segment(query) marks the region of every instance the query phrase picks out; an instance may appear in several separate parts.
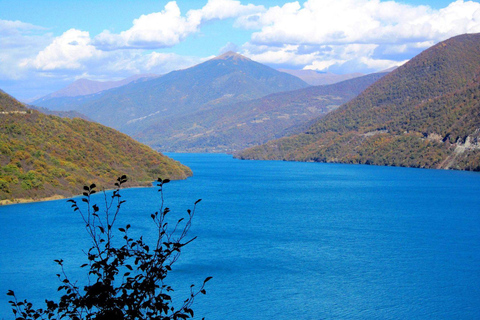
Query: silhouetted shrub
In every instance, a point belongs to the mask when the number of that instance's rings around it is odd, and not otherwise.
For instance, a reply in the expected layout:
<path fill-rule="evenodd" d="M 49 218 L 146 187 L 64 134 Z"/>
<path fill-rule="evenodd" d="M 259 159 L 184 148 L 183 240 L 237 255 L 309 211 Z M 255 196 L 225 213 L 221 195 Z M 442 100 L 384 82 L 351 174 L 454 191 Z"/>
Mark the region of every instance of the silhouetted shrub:
<path fill-rule="evenodd" d="M 120 188 L 127 180 L 126 176 L 121 176 L 115 184 L 116 188 L 109 199 L 105 193 L 105 208 L 101 210 L 97 205 L 92 203 L 91 196 L 96 193 L 95 184 L 85 186 L 81 201 L 85 203 L 85 207 L 73 200 L 69 200 L 74 211 L 78 211 L 85 222 L 86 230 L 92 241 L 92 247 L 86 252 L 88 262 L 80 266 L 87 270 L 91 282 L 81 288 L 66 276 L 62 260 L 55 260 L 62 270 L 57 275 L 62 284 L 57 289 L 63 293 L 58 302 L 46 300 L 46 309 L 34 309 L 32 304 L 26 300 L 20 302 L 11 289 L 6 295 L 12 296 L 11 306 L 17 320 L 24 319 L 84 319 L 89 320 L 120 319 L 187 319 L 193 317 L 192 305 L 196 296 L 201 293 L 205 294 L 205 283 L 212 278 L 208 276 L 198 290 L 191 284 L 189 296 L 176 308 L 174 307 L 171 295 L 173 288 L 165 283 L 168 272 L 172 270 L 172 266 L 179 258 L 182 248 L 197 237 L 187 238 L 194 214 L 196 206 L 200 200 L 196 201 L 193 210 L 187 210 L 188 216 L 177 221 L 173 226 L 169 226 L 166 217 L 170 210 L 164 206 L 163 187 L 169 180 L 157 179 L 161 201 L 159 210 L 150 216 L 158 231 L 156 242 L 151 246 L 146 243 L 143 238 L 134 239 L 129 236 L 130 225 L 116 229 L 114 226 L 121 208 L 125 200 L 121 200 Z M 112 242 L 114 234 L 123 236 L 122 245 L 118 246 Z"/>

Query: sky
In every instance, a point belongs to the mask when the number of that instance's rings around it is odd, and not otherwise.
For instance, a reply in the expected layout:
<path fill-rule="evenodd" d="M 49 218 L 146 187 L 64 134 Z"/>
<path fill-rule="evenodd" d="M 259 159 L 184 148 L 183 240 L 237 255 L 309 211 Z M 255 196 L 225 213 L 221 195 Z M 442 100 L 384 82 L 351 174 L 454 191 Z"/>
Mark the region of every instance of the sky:
<path fill-rule="evenodd" d="M 180 0 L 176 1 L 138 0 L 0 0 L 0 88 L 18 99 L 26 101 L 54 92 L 81 78 L 102 81 L 119 80 L 132 75 L 148 73 L 163 74 L 195 65 L 230 50 L 274 68 L 295 69 L 309 69 L 340 74 L 359 72 L 366 73 L 379 71 L 402 64 L 434 44 L 460 34 L 480 32 L 480 1 L 416 0 L 389 1 L 377 0 L 311 0 L 305 1 L 263 0 Z"/>

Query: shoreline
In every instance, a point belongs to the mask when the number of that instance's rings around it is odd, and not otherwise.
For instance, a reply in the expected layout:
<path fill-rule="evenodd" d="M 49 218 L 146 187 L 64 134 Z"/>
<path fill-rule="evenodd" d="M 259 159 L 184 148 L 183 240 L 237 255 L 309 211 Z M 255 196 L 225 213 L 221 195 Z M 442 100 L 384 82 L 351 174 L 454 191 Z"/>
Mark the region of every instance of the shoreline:
<path fill-rule="evenodd" d="M 73 198 L 78 197 L 83 195 L 81 194 L 77 194 L 69 196 L 65 196 L 56 194 L 51 196 L 36 199 L 28 198 L 22 198 L 8 199 L 0 200 L 0 207 L 2 206 L 20 204 L 36 202 L 42 202 L 59 200 Z M 146 188 L 155 187 L 154 183 L 157 182 L 154 180 L 150 182 L 140 182 L 139 184 L 126 187 L 122 187 L 121 190 L 131 189 L 136 188 Z M 111 189 L 98 190 L 97 193 L 104 191 L 108 191 L 115 190 L 115 188 L 109 188 Z M 188 177 L 184 179 L 172 179 L 172 181 L 177 180 L 183 180 L 188 179 Z"/>
<path fill-rule="evenodd" d="M 55 195 L 51 196 L 37 199 L 25 198 L 10 199 L 0 200 L 0 206 L 29 203 L 34 202 L 41 202 L 59 200 L 68 198 L 68 197 L 60 195 Z"/>
<path fill-rule="evenodd" d="M 82 194 L 78 194 L 69 196 L 57 195 L 59 194 L 55 195 L 52 195 L 52 196 L 35 199 L 29 198 L 22 198 L 10 199 L 0 200 L 0 207 L 3 206 L 11 205 L 28 203 L 37 202 L 42 202 L 58 200 L 67 199 L 82 196 Z M 152 181 L 151 184 L 142 184 L 126 187 L 121 188 L 121 190 L 137 188 L 145 188 L 154 187 L 153 183 L 156 181 Z M 115 190 L 115 188 L 111 188 L 111 189 L 100 190 L 96 192 L 107 191 Z"/>

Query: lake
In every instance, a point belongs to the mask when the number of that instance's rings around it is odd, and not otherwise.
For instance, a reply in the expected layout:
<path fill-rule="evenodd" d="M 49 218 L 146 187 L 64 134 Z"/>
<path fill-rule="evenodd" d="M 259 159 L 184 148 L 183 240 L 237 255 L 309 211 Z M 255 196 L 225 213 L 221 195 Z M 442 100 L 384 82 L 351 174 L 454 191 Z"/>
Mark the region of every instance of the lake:
<path fill-rule="evenodd" d="M 204 199 L 198 205 L 190 235 L 199 237 L 186 247 L 169 280 L 181 299 L 193 283 L 200 285 L 205 277 L 213 276 L 207 287 L 207 295 L 198 297 L 193 308 L 198 319 L 205 317 L 210 320 L 273 319 L 480 319 L 480 173 L 354 165 L 265 161 L 239 161 L 228 155 L 210 154 L 168 154 L 192 168 L 194 176 L 184 181 L 175 181 L 165 186 L 166 202 L 175 215 L 184 213 L 199 198 Z M 64 258 L 68 275 L 83 284 L 86 280 L 78 267 L 86 261 L 82 250 L 90 247 L 80 216 L 72 212 L 65 200 L 0 207 L 0 319 L 13 319 L 5 293 L 12 288 L 19 298 L 28 298 L 41 308 L 43 299 L 54 297 L 59 283 L 54 274 L 59 271 L 54 259 Z M 149 238 L 153 232 L 149 216 L 158 208 L 158 193 L 155 188 L 134 188 L 123 190 L 124 207 L 118 227 L 130 222 L 134 231 Z"/>

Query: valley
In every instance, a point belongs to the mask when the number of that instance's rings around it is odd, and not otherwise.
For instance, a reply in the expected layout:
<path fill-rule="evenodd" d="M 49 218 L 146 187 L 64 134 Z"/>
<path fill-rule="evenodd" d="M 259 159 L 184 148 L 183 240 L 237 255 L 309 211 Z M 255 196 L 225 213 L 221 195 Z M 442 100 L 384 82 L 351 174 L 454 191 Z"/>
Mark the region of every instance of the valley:
<path fill-rule="evenodd" d="M 349 163 L 480 171 L 480 120 L 479 116 L 480 34 L 458 36 L 435 45 L 393 71 L 363 75 L 347 75 L 350 79 L 326 85 L 311 86 L 295 76 L 277 71 L 233 52 L 229 52 L 195 66 L 160 76 L 144 75 L 113 83 L 106 87 L 95 83 L 80 92 L 77 84 L 36 101 L 40 106 L 25 106 L 3 92 L 0 99 L 2 128 L 2 186 L 1 199 L 34 198 L 72 194 L 74 186 L 92 178 L 102 184 L 123 172 L 131 174 L 133 185 L 145 183 L 156 175 L 183 179 L 192 173 L 113 129 L 119 130 L 159 151 L 180 152 L 234 153 L 239 159 L 257 159 Z M 129 153 L 120 156 L 119 150 L 126 147 Z M 148 158 L 148 162 L 130 159 L 134 153 L 137 160 Z M 141 165 L 142 169 L 134 167 L 133 162 Z M 97 138 L 91 141 L 92 131 Z M 107 88 L 91 93 L 96 88 Z M 113 128 L 109 129 L 91 120 Z"/>

